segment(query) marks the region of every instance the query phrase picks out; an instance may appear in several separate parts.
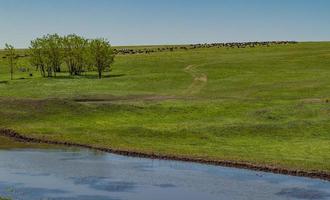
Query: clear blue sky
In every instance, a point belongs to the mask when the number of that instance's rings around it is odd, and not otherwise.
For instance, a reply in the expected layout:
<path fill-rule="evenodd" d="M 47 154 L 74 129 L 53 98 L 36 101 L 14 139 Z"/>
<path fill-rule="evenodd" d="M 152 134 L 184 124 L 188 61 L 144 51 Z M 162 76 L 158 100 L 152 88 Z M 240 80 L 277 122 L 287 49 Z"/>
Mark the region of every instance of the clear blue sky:
<path fill-rule="evenodd" d="M 246 41 L 283 40 L 316 41 L 330 40 L 330 0 L 0 0 L 0 43 L 1 47 L 6 42 L 11 43 L 18 47 L 27 47 L 31 39 L 49 33 L 57 33 L 61 34 L 76 33 L 90 38 L 97 37 L 104 37 L 109 39 L 113 45 L 162 44 L 196 43 L 211 42 Z"/>

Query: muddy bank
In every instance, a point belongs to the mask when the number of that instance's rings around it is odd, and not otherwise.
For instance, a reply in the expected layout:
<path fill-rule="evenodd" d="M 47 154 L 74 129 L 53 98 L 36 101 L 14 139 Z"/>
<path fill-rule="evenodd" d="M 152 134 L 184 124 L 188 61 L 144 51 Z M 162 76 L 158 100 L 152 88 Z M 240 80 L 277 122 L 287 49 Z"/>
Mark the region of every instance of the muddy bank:
<path fill-rule="evenodd" d="M 144 153 L 133 151 L 120 150 L 109 148 L 105 148 L 95 147 L 90 145 L 74 143 L 70 142 L 62 141 L 55 141 L 44 139 L 35 138 L 22 135 L 12 130 L 8 129 L 0 129 L 0 135 L 10 138 L 20 142 L 44 144 L 63 145 L 63 146 L 84 148 L 122 155 L 127 156 L 146 158 L 155 159 L 170 160 L 174 160 L 188 162 L 193 162 L 205 164 L 216 165 L 228 167 L 232 167 L 244 169 L 248 169 L 257 171 L 270 172 L 278 174 L 306 177 L 312 178 L 316 178 L 325 180 L 330 181 L 330 173 L 319 171 L 313 171 L 311 172 L 299 170 L 288 169 L 271 166 L 262 165 L 258 165 L 246 162 L 240 162 L 221 160 L 210 160 L 199 158 L 193 158 L 177 156 L 165 155 L 158 154 L 152 153 Z"/>

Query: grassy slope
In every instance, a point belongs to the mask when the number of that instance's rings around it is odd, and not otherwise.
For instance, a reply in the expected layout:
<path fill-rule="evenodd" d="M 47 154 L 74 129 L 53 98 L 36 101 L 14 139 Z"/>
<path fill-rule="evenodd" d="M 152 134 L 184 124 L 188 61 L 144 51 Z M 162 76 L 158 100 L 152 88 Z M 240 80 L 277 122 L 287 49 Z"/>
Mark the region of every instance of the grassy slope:
<path fill-rule="evenodd" d="M 216 48 L 157 53 L 146 55 L 132 55 L 118 56 L 111 76 L 99 81 L 91 73 L 88 77 L 70 78 L 65 74 L 55 79 L 42 79 L 36 71 L 33 78 L 28 78 L 27 73 L 17 73 L 14 81 L 0 83 L 0 127 L 11 128 L 23 134 L 60 140 L 67 140 L 107 147 L 217 159 L 238 160 L 308 170 L 323 170 L 330 171 L 330 104 L 325 102 L 330 95 L 330 43 L 301 43 L 296 45 L 265 47 L 249 49 L 236 49 Z M 72 98 L 98 98 L 112 100 L 115 96 L 126 97 L 124 101 L 112 101 L 105 104 L 84 104 L 73 102 Z M 9 75 L 4 67 L 4 63 L 0 63 L 0 80 L 8 81 Z M 146 101 L 145 96 L 170 96 L 176 99 Z M 25 59 L 18 65 L 27 66 Z M 17 80 L 23 76 L 27 79 Z"/>

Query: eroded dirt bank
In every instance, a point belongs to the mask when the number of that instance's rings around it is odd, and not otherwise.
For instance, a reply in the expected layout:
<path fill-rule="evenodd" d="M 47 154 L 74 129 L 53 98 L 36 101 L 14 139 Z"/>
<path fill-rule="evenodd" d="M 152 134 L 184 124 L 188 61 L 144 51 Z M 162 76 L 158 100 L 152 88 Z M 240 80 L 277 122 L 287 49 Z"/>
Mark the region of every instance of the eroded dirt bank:
<path fill-rule="evenodd" d="M 94 150 L 122 155 L 136 157 L 155 159 L 170 160 L 174 160 L 188 162 L 193 162 L 207 164 L 229 167 L 233 167 L 243 169 L 248 169 L 257 171 L 270 172 L 278 174 L 306 177 L 312 178 L 316 178 L 325 180 L 330 181 L 330 173 L 326 172 L 318 171 L 307 171 L 288 169 L 273 166 L 259 165 L 254 164 L 246 162 L 240 162 L 221 160 L 210 160 L 199 158 L 179 157 L 181 156 L 164 155 L 152 153 L 143 153 L 134 151 L 120 150 L 109 148 L 103 148 L 91 146 L 92 145 L 74 143 L 65 141 L 54 141 L 45 139 L 35 138 L 23 135 L 18 133 L 13 130 L 7 129 L 0 129 L 0 135 L 7 137 L 20 142 L 33 143 L 46 144 L 61 145 L 65 146 L 72 147 L 86 148 Z"/>

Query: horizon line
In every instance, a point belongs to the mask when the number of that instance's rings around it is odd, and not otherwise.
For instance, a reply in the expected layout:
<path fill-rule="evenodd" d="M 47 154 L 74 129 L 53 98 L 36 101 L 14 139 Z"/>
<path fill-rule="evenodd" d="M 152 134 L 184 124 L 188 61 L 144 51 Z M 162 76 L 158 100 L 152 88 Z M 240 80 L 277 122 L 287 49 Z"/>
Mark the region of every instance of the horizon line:
<path fill-rule="evenodd" d="M 313 43 L 330 42 L 330 40 L 288 40 L 258 40 L 256 41 L 236 41 L 218 42 L 209 42 L 191 43 L 182 43 L 178 44 L 172 43 L 158 43 L 142 44 L 138 44 L 112 45 L 110 41 L 110 43 L 112 47 L 145 47 L 164 46 L 184 46 L 188 45 L 205 44 L 225 43 L 240 43 L 259 42 L 270 42 L 289 41 L 301 43 Z M 19 47 L 14 49 L 20 50 L 24 50 L 30 48 L 28 47 Z M 4 48 L 0 48 L 1 51 L 5 49 Z M 6 44 L 5 42 L 3 45 Z M 10 44 L 9 42 L 8 44 Z"/>

